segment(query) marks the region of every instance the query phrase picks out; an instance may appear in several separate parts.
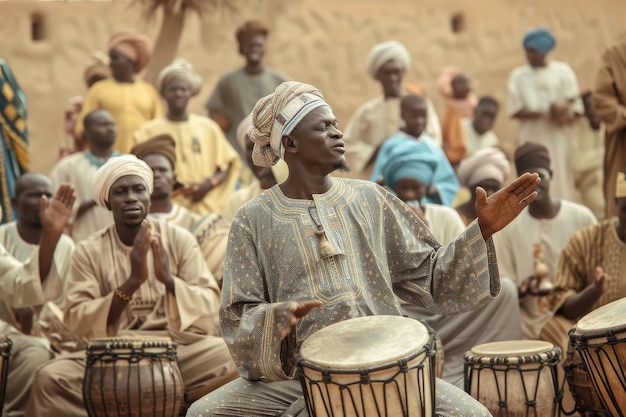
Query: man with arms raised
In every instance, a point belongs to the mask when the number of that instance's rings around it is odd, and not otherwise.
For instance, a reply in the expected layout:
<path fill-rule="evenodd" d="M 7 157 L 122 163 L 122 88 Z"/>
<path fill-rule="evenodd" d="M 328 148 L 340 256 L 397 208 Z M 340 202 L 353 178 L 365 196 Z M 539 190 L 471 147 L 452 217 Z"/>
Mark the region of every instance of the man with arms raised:
<path fill-rule="evenodd" d="M 484 304 L 499 292 L 500 284 L 491 236 L 514 218 L 535 196 L 533 190 L 539 181 L 537 174 L 525 174 L 503 190 L 487 198 L 483 190 L 479 189 L 478 218 L 456 239 L 443 248 L 409 206 L 373 182 L 330 177 L 330 173 L 345 166 L 343 134 L 331 109 L 317 88 L 298 82 L 285 82 L 255 105 L 250 136 L 255 144 L 253 160 L 256 165 L 271 166 L 283 157 L 289 168 L 289 176 L 286 181 L 267 190 L 242 206 L 233 220 L 227 253 L 220 315 L 222 332 L 242 377 L 192 405 L 187 416 L 299 415 L 304 409 L 302 387 L 295 377 L 294 355 L 301 343 L 314 332 L 336 322 L 367 315 L 401 315 L 395 295 L 439 314 L 461 313 Z M 437 415 L 489 416 L 485 408 L 460 390 L 437 379 Z"/>

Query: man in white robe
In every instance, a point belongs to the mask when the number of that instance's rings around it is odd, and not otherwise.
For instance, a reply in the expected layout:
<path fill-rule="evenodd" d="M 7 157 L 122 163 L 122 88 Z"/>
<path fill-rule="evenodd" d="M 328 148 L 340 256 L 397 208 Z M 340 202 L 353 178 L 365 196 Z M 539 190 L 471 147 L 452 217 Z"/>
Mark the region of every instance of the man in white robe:
<path fill-rule="evenodd" d="M 573 70 L 567 63 L 555 60 L 548 60 L 547 55 L 554 47 L 556 43 L 554 36 L 546 29 L 532 29 L 525 34 L 523 42 L 528 63 L 513 70 L 508 81 L 508 115 L 512 118 L 519 120 L 518 146 L 528 142 L 538 142 L 546 145 L 552 158 L 552 169 L 554 173 L 554 179 L 551 184 L 552 192 L 555 197 L 575 202 L 575 190 L 573 172 L 571 161 L 570 126 L 577 114 L 583 114 L 583 110 L 577 78 Z"/>
<path fill-rule="evenodd" d="M 65 182 L 73 185 L 76 191 L 77 198 L 70 221 L 71 238 L 77 243 L 96 231 L 106 227 L 114 222 L 110 212 L 103 207 L 98 206 L 92 198 L 92 182 L 96 172 L 109 158 L 121 155 L 113 147 L 116 137 L 116 126 L 113 117 L 109 111 L 100 109 L 89 113 L 83 121 L 84 127 L 83 136 L 88 146 L 87 150 L 74 153 L 63 158 L 55 165 L 50 174 L 50 178 L 54 188 Z"/>
<path fill-rule="evenodd" d="M 401 97 L 409 92 L 402 84 L 403 78 L 410 64 L 410 56 L 404 45 L 396 41 L 390 41 L 376 45 L 371 51 L 368 57 L 367 67 L 370 76 L 381 84 L 383 91 L 382 95 L 365 103 L 358 108 L 346 126 L 344 133 L 344 140 L 346 144 L 346 160 L 352 176 L 362 179 L 370 179 L 376 157 L 379 148 L 386 139 L 403 127 L 403 121 L 400 116 L 400 103 Z M 441 141 L 441 126 L 435 109 L 430 100 L 426 99 L 428 117 L 425 131 L 440 145 Z"/>

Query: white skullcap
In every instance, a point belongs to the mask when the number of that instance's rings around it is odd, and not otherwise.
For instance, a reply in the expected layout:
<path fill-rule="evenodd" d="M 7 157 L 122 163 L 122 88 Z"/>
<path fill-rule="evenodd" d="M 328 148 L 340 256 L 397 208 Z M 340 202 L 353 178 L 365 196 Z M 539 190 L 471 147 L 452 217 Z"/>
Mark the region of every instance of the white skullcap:
<path fill-rule="evenodd" d="M 382 66 L 390 60 L 394 60 L 401 64 L 404 69 L 408 68 L 410 64 L 410 54 L 403 44 L 397 41 L 389 41 L 387 42 L 381 43 L 373 47 L 368 56 L 366 66 L 368 72 L 372 78 L 377 79 L 378 72 Z"/>
<path fill-rule="evenodd" d="M 491 148 L 478 149 L 471 155 L 463 159 L 458 166 L 457 173 L 461 185 L 468 188 L 472 187 L 486 180 L 491 179 L 498 181 L 500 184 L 504 184 L 510 173 L 511 169 L 511 165 L 504 153 L 497 148 Z"/>
<path fill-rule="evenodd" d="M 152 194 L 153 188 L 153 172 L 149 166 L 142 160 L 138 159 L 135 155 L 122 155 L 122 156 L 110 158 L 104 165 L 97 170 L 92 183 L 92 190 L 94 199 L 98 205 L 105 207 L 108 200 L 110 190 L 114 183 L 121 177 L 133 175 L 140 177 L 144 182 L 150 194 Z"/>
<path fill-rule="evenodd" d="M 312 111 L 323 106 L 329 106 L 322 94 L 316 87 L 304 83 L 293 81 L 288 81 L 279 85 L 273 93 L 260 99 L 256 104 L 252 112 L 252 125 L 247 134 L 255 144 L 252 158 L 255 165 L 265 167 L 272 167 L 284 154 L 282 143 L 282 137 L 290 134 L 303 118 Z"/>
<path fill-rule="evenodd" d="M 191 96 L 195 96 L 200 92 L 202 85 L 202 78 L 193 69 L 192 65 L 184 59 L 176 59 L 169 65 L 162 69 L 158 76 L 157 85 L 160 93 L 162 93 L 165 86 L 171 79 L 179 79 L 185 84 L 189 91 Z"/>

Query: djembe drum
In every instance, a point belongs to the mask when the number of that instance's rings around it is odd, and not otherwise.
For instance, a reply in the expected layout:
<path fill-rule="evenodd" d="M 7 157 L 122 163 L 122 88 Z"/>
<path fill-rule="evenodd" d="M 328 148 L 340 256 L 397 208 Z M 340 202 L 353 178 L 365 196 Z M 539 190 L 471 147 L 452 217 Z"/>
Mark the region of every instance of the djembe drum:
<path fill-rule="evenodd" d="M 157 338 L 143 339 L 95 339 L 87 348 L 87 361 L 83 386 L 83 394 L 85 406 L 90 417 L 176 417 L 180 414 L 184 393 L 183 382 L 177 362 L 176 351 L 177 345 L 168 338 Z"/>
<path fill-rule="evenodd" d="M 570 339 L 566 360 L 563 366 L 569 389 L 576 404 L 576 408 L 572 412 L 565 410 L 565 414 L 572 414 L 575 410 L 583 417 L 611 417 L 610 413 L 605 408 L 594 386 L 586 366 L 583 361 L 579 353 L 574 346 L 574 341 Z"/>
<path fill-rule="evenodd" d="M 9 338 L 5 336 L 0 336 L 0 417 L 2 416 L 5 396 L 6 392 L 7 384 L 7 380 L 9 365 L 11 349 L 13 344 Z"/>
<path fill-rule="evenodd" d="M 571 330 L 569 334 L 571 339 L 584 362 L 599 396 L 613 417 L 626 417 L 626 297 L 596 309 L 579 320 L 575 328 Z"/>
<path fill-rule="evenodd" d="M 547 342 L 537 341 L 516 340 L 482 344 L 474 347 L 464 355 L 465 369 L 464 381 L 465 391 L 480 402 L 496 417 L 541 417 L 558 416 L 560 409 L 561 391 L 558 386 L 557 369 L 561 354 L 560 349 Z"/>
<path fill-rule="evenodd" d="M 435 391 L 434 381 L 435 333 L 420 322 L 409 318 L 397 316 L 370 316 L 352 319 L 330 325 L 313 334 L 302 343 L 297 363 L 301 371 L 301 380 L 309 414 L 315 417 L 349 417 L 391 416 L 434 417 Z"/>

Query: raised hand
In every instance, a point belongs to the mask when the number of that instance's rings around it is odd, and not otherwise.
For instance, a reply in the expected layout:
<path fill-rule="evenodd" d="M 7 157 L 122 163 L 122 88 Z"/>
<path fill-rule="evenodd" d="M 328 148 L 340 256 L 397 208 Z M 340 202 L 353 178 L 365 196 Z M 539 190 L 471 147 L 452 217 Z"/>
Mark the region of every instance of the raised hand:
<path fill-rule="evenodd" d="M 41 223 L 44 230 L 61 233 L 67 224 L 72 212 L 72 208 L 76 198 L 74 187 L 69 184 L 65 183 L 60 185 L 51 201 L 44 195 L 41 199 L 40 216 Z"/>
<path fill-rule="evenodd" d="M 131 267 L 131 279 L 135 280 L 135 284 L 140 285 L 148 279 L 147 254 L 151 247 L 152 237 L 152 228 L 150 223 L 144 219 L 137 234 L 134 239 L 133 244 L 133 248 L 130 253 Z"/>
<path fill-rule="evenodd" d="M 321 306 L 322 302 L 319 300 L 314 299 L 298 302 L 293 301 L 284 303 L 276 309 L 277 324 L 278 328 L 281 332 L 281 338 L 284 338 L 295 329 L 298 319 L 308 314 L 313 308 Z"/>
<path fill-rule="evenodd" d="M 485 240 L 489 239 L 493 234 L 502 229 L 507 225 L 526 207 L 538 196 L 534 190 L 541 181 L 537 173 L 524 173 L 507 186 L 488 197 L 485 190 L 481 187 L 476 187 L 477 198 L 475 206 L 479 225 L 483 236 Z"/>

